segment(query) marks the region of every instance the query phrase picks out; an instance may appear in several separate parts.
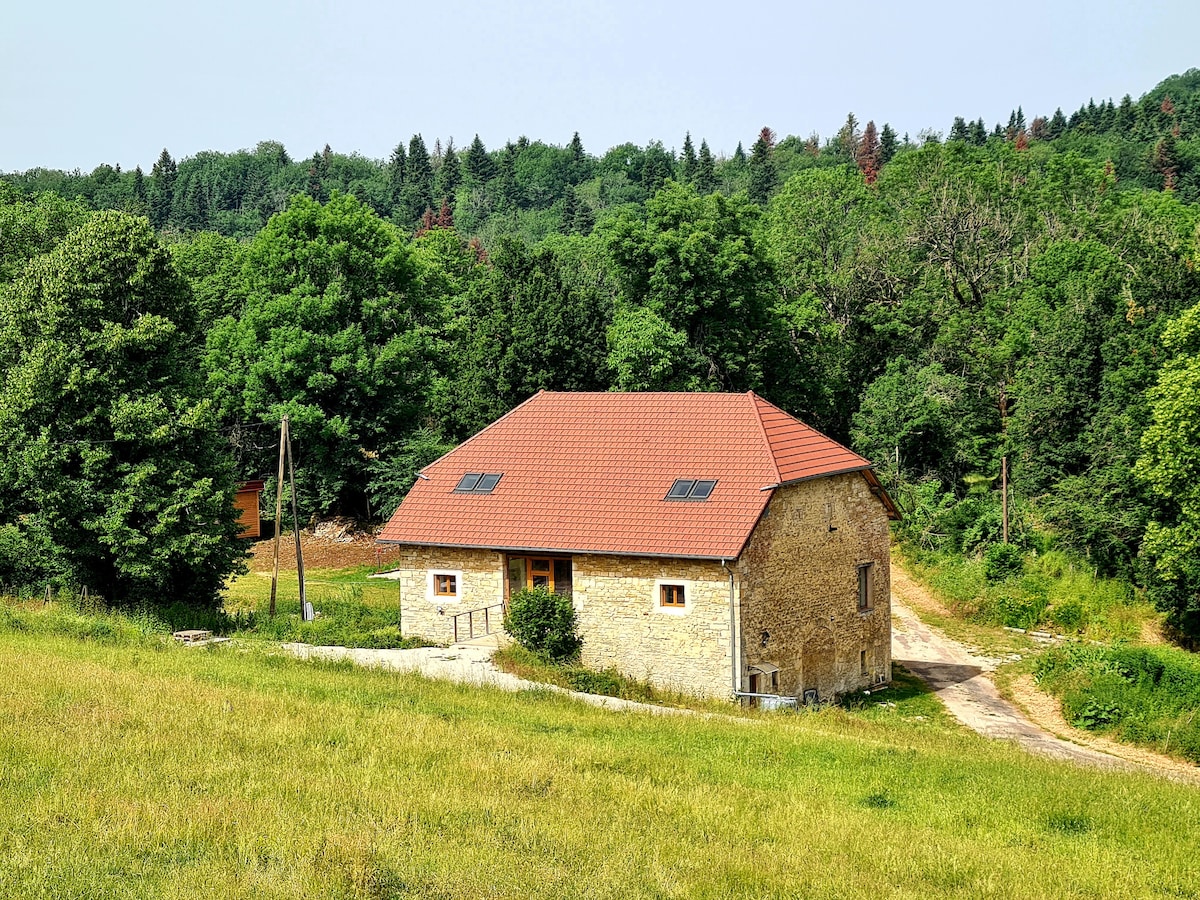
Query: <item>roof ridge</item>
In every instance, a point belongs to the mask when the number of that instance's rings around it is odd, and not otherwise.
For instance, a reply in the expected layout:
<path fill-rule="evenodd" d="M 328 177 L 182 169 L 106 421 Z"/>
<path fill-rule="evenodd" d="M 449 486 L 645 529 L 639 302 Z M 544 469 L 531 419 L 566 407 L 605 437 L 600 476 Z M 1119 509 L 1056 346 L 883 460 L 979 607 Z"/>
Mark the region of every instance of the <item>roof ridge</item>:
<path fill-rule="evenodd" d="M 771 467 L 775 475 L 774 485 L 780 484 L 782 480 L 781 474 L 771 442 L 762 419 L 760 408 L 757 401 L 762 399 L 751 390 L 746 395 L 749 401 L 763 441 Z"/>

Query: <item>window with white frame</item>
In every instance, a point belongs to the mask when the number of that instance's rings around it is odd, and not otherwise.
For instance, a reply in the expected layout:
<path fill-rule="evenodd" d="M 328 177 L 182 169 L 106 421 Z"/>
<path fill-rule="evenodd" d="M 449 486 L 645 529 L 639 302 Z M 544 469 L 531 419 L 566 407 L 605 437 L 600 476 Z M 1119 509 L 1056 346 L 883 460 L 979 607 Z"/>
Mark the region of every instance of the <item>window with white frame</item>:
<path fill-rule="evenodd" d="M 458 570 L 430 570 L 427 575 L 427 600 L 438 603 L 457 602 L 461 598 L 463 583 L 463 573 Z"/>

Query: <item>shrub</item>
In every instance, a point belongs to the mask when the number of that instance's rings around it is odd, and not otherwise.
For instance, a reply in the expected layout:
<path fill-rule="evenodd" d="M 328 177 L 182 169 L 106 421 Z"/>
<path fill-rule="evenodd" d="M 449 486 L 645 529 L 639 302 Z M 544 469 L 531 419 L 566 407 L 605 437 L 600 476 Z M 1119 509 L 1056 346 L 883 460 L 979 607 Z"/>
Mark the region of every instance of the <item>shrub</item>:
<path fill-rule="evenodd" d="M 504 630 L 526 648 L 551 660 L 567 660 L 577 655 L 581 642 L 576 632 L 576 614 L 570 598 L 551 593 L 543 587 L 520 590 L 511 598 L 504 622 Z"/>
<path fill-rule="evenodd" d="M 1000 543 L 989 545 L 984 555 L 984 571 L 985 577 L 990 584 L 1008 580 L 1022 574 L 1024 569 L 1024 560 L 1022 552 L 1015 546 L 1011 544 Z"/>

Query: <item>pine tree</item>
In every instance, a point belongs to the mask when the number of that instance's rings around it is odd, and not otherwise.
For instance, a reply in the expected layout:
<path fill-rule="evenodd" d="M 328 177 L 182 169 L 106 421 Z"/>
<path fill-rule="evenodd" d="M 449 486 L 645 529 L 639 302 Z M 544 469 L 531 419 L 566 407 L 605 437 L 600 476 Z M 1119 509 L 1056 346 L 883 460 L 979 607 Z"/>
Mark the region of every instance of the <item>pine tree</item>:
<path fill-rule="evenodd" d="M 154 227 L 160 229 L 166 225 L 169 219 L 173 203 L 175 184 L 177 176 L 177 165 L 165 147 L 158 160 L 152 167 L 151 176 L 154 188 L 150 197 L 150 219 Z"/>
<path fill-rule="evenodd" d="M 407 155 L 402 141 L 393 150 L 388 163 L 387 172 L 389 194 L 393 207 L 393 214 L 397 212 L 397 208 L 401 204 L 406 173 Z"/>
<path fill-rule="evenodd" d="M 1049 122 L 1047 132 L 1050 140 L 1053 140 L 1061 136 L 1068 129 L 1068 122 L 1059 106 L 1055 111 Z"/>
<path fill-rule="evenodd" d="M 896 133 L 888 123 L 885 123 L 881 132 L 880 139 L 880 163 L 881 167 L 887 165 L 895 155 L 898 143 Z"/>
<path fill-rule="evenodd" d="M 1026 120 L 1021 106 L 1019 105 L 1015 114 L 1015 124 L 1018 132 L 1026 130 Z"/>
<path fill-rule="evenodd" d="M 986 145 L 988 137 L 986 126 L 982 117 L 980 117 L 971 124 L 970 131 L 970 140 L 973 145 L 978 146 L 982 146 Z"/>
<path fill-rule="evenodd" d="M 568 189 L 562 197 L 559 221 L 557 231 L 561 234 L 568 235 L 574 233 L 575 220 L 578 210 L 578 200 L 573 190 Z"/>
<path fill-rule="evenodd" d="M 698 194 L 706 196 L 714 192 L 716 187 L 715 163 L 709 147 L 706 140 L 702 139 L 698 156 L 695 179 L 695 186 Z"/>
<path fill-rule="evenodd" d="M 739 141 L 731 158 L 730 161 L 734 168 L 740 169 L 746 165 L 746 156 L 741 142 Z"/>
<path fill-rule="evenodd" d="M 1029 133 L 1029 139 L 1040 141 L 1045 141 L 1047 138 L 1047 119 L 1043 116 L 1036 116 L 1030 124 Z"/>
<path fill-rule="evenodd" d="M 776 134 L 768 127 L 764 126 L 753 146 L 749 162 L 750 170 L 749 195 L 751 200 L 761 205 L 765 205 L 775 185 L 777 175 L 773 155 Z"/>
<path fill-rule="evenodd" d="M 573 226 L 573 231 L 578 234 L 585 235 L 590 234 L 595 224 L 595 218 L 590 205 L 582 198 L 576 197 L 576 207 Z"/>
<path fill-rule="evenodd" d="M 516 179 L 515 168 L 519 150 L 512 142 L 508 142 L 501 156 L 498 169 L 498 176 L 500 183 L 501 200 L 508 209 L 517 209 L 520 205 L 520 191 Z"/>
<path fill-rule="evenodd" d="M 464 161 L 464 166 L 468 177 L 478 186 L 484 185 L 495 176 L 495 165 L 478 134 L 476 134 L 469 148 Z"/>
<path fill-rule="evenodd" d="M 680 163 L 680 176 L 682 181 L 686 183 L 693 183 L 695 178 L 697 162 L 694 147 L 689 132 L 685 133 Z"/>
<path fill-rule="evenodd" d="M 873 120 L 869 120 L 864 130 L 860 143 L 856 162 L 867 184 L 873 184 L 877 178 L 881 167 L 880 154 L 880 143 L 877 136 L 876 127 Z"/>
<path fill-rule="evenodd" d="M 1131 96 L 1127 93 L 1122 99 L 1115 115 L 1114 126 L 1119 135 L 1127 137 L 1132 135 L 1136 122 L 1136 115 Z"/>
<path fill-rule="evenodd" d="M 453 199 L 456 191 L 462 180 L 461 168 L 459 160 L 453 144 L 453 138 L 449 138 L 443 154 L 441 164 L 438 169 L 435 180 L 435 196 L 444 199 Z"/>
<path fill-rule="evenodd" d="M 954 119 L 948 138 L 949 142 L 967 142 L 969 138 L 967 123 L 963 117 L 959 116 Z"/>
<path fill-rule="evenodd" d="M 133 207 L 131 211 L 139 215 L 144 215 L 148 214 L 147 191 L 143 172 L 139 164 L 135 169 L 133 176 L 132 189 L 132 205 Z"/>
<path fill-rule="evenodd" d="M 433 173 L 430 157 L 422 136 L 418 133 L 413 135 L 409 143 L 403 194 L 402 211 L 406 222 L 414 221 L 433 205 Z"/>
<path fill-rule="evenodd" d="M 1174 134 L 1169 132 L 1158 141 L 1153 151 L 1153 165 L 1164 177 L 1163 190 L 1170 192 L 1175 189 L 1178 170 L 1178 163 L 1176 155 L 1176 142 Z"/>
<path fill-rule="evenodd" d="M 589 179 L 592 174 L 592 161 L 587 155 L 577 130 L 574 134 L 567 148 L 571 154 L 569 182 L 572 185 L 577 185 Z"/>
<path fill-rule="evenodd" d="M 841 155 L 850 161 L 856 161 L 859 142 L 861 135 L 855 115 L 851 112 L 847 117 L 846 121 L 838 133 L 837 140 Z"/>

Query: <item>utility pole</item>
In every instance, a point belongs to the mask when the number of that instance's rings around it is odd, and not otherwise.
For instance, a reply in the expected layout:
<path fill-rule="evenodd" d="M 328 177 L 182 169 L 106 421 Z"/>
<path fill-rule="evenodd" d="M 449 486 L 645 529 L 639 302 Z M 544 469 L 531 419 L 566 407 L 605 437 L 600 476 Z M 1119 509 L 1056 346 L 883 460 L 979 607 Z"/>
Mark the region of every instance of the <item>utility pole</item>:
<path fill-rule="evenodd" d="M 273 572 L 271 584 L 269 610 L 269 616 L 273 619 L 276 609 L 276 600 L 279 566 L 279 559 L 282 519 L 282 498 L 288 418 L 285 414 L 282 419 L 281 426 L 277 478 L 277 491 L 275 511 L 275 531 L 273 545 Z"/>
<path fill-rule="evenodd" d="M 1007 455 L 1002 457 L 1002 519 L 1003 543 L 1009 544 L 1009 520 L 1008 497 L 1008 476 Z"/>

